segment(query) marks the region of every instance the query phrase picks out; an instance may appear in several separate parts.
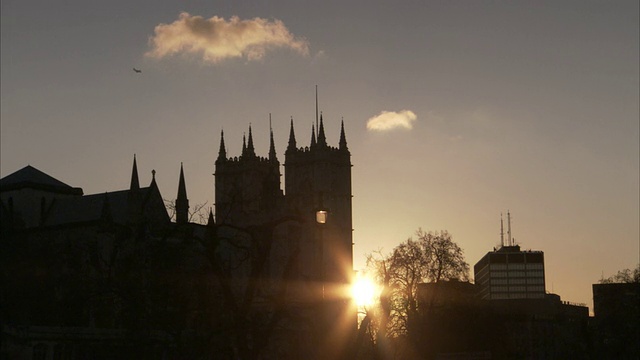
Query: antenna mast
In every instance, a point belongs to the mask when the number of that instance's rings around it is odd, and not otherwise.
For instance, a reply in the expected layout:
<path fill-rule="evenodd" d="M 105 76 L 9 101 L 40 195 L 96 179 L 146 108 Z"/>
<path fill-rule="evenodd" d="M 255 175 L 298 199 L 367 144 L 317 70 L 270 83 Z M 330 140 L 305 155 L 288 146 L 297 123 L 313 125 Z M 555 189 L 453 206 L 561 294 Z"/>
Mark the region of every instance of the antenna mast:
<path fill-rule="evenodd" d="M 509 210 L 508 209 L 508 214 L 507 212 L 508 218 L 508 246 L 513 246 L 512 240 L 511 223 L 511 218 Z"/>
<path fill-rule="evenodd" d="M 504 243 L 504 232 L 503 219 L 503 215 L 501 212 L 501 230 L 500 232 L 501 246 L 505 246 Z"/>

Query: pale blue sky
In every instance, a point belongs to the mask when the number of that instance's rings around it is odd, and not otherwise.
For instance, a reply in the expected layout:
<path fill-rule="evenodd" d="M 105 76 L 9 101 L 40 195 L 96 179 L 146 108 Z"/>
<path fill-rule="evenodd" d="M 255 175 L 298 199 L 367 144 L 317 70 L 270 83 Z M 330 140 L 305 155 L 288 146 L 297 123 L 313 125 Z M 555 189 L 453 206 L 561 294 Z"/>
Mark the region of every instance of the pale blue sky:
<path fill-rule="evenodd" d="M 294 117 L 298 142 L 307 143 L 314 114 L 314 85 L 318 87 L 329 142 L 337 146 L 340 118 L 344 118 L 353 167 L 355 267 L 364 265 L 364 254 L 377 249 L 390 250 L 420 227 L 429 230 L 448 230 L 462 247 L 471 266 L 499 242 L 500 213 L 512 210 L 514 235 L 523 248 L 545 251 L 547 290 L 560 294 L 563 299 L 591 304 L 591 283 L 639 262 L 639 10 L 637 1 L 485 2 L 470 1 L 404 2 L 341 1 L 312 3 L 293 1 L 231 3 L 211 1 L 1 1 L 1 173 L 2 177 L 29 164 L 91 194 L 127 187 L 133 153 L 137 154 L 142 183 L 149 182 L 154 168 L 163 197 L 175 198 L 180 162 L 184 162 L 190 203 L 213 203 L 213 163 L 217 154 L 220 130 L 224 127 L 228 153 L 239 156 L 242 135 L 252 122 L 257 152 L 268 154 L 268 113 L 272 114 L 278 156 L 283 163 L 290 116 Z M 267 49 L 262 59 L 230 58 L 212 65 L 199 56 L 182 54 L 157 59 L 146 56 L 156 25 L 174 23 L 183 11 L 193 16 L 250 19 L 280 20 L 293 37 L 308 44 L 308 56 L 286 47 Z M 408 109 L 417 116 L 412 128 L 375 132 L 366 129 L 367 120 L 383 111 L 397 112 Z M 133 66 L 143 69 L 142 75 L 132 72 Z"/>

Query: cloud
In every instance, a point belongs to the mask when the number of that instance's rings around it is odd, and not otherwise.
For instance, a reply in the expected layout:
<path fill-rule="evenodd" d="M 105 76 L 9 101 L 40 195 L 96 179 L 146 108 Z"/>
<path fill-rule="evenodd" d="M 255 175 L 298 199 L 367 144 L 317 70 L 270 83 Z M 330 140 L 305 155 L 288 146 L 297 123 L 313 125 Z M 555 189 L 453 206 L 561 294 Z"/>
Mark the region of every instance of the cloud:
<path fill-rule="evenodd" d="M 413 122 L 417 120 L 415 113 L 409 110 L 402 110 L 398 112 L 383 111 L 376 116 L 370 118 L 367 122 L 367 129 L 374 131 L 383 131 L 392 130 L 398 128 L 402 128 L 410 130 L 413 126 Z"/>
<path fill-rule="evenodd" d="M 326 52 L 323 50 L 319 50 L 313 57 L 311 63 L 313 65 L 323 62 L 327 57 Z"/>
<path fill-rule="evenodd" d="M 160 24 L 155 27 L 154 34 L 149 40 L 151 48 L 145 55 L 153 58 L 160 59 L 176 54 L 187 54 L 201 56 L 205 62 L 215 64 L 227 59 L 236 58 L 245 58 L 249 61 L 262 59 L 267 51 L 278 48 L 289 48 L 304 56 L 309 56 L 309 44 L 305 39 L 293 36 L 281 20 L 270 20 L 256 17 L 248 20 L 242 20 L 236 16 L 231 17 L 228 21 L 221 17 L 216 16 L 206 19 L 201 16 L 193 16 L 183 11 L 177 20 L 170 24 Z"/>

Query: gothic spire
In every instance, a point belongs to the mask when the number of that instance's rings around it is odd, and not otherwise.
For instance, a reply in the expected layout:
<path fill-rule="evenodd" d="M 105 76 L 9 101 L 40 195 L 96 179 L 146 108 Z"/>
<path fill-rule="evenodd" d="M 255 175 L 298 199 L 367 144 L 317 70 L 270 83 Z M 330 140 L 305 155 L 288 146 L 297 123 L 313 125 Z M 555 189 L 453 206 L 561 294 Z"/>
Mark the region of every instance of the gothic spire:
<path fill-rule="evenodd" d="M 137 166 L 136 159 L 136 155 L 134 154 L 133 166 L 130 186 L 130 190 L 138 190 L 140 189 L 139 182 Z"/>
<path fill-rule="evenodd" d="M 189 206 L 187 196 L 185 179 L 184 176 L 183 165 L 181 162 L 179 182 L 177 197 L 175 204 L 176 219 L 176 223 L 180 224 L 184 224 L 188 222 L 188 212 Z"/>
<path fill-rule="evenodd" d="M 255 157 L 255 152 L 252 135 L 252 131 L 251 124 L 249 126 L 249 133 L 247 147 L 247 152 L 250 157 Z"/>
<path fill-rule="evenodd" d="M 327 146 L 326 139 L 323 122 L 323 117 L 321 112 L 320 114 L 320 120 L 319 124 L 317 141 L 319 146 L 321 147 L 325 147 Z"/>
<path fill-rule="evenodd" d="M 312 129 L 311 142 L 310 147 L 314 147 L 316 146 L 316 142 L 315 129 L 313 123 L 312 125 Z"/>
<path fill-rule="evenodd" d="M 344 119 L 342 119 L 341 126 L 340 138 L 339 143 L 339 150 L 348 150 L 347 145 L 347 143 L 344 128 Z"/>
<path fill-rule="evenodd" d="M 222 161 L 226 160 L 226 149 L 224 141 L 224 133 L 222 129 L 221 131 L 220 146 L 219 150 L 218 161 Z"/>
<path fill-rule="evenodd" d="M 269 159 L 271 161 L 277 161 L 276 157 L 276 153 L 274 140 L 272 127 L 271 124 L 271 114 L 269 114 L 270 135 L 270 140 Z"/>
<path fill-rule="evenodd" d="M 127 221 L 130 223 L 137 223 L 140 218 L 142 208 L 141 203 L 141 196 L 140 189 L 136 159 L 136 155 L 134 153 L 134 157 L 130 189 L 127 195 Z"/>
<path fill-rule="evenodd" d="M 247 153 L 246 138 L 246 136 L 247 135 L 243 134 L 243 141 L 242 148 L 241 157 L 245 157 Z"/>
<path fill-rule="evenodd" d="M 288 146 L 287 148 L 287 152 L 290 151 L 295 151 L 297 148 L 294 130 L 293 119 L 292 117 L 291 119 L 290 131 L 289 138 Z"/>
<path fill-rule="evenodd" d="M 212 208 L 210 208 L 209 216 L 208 217 L 207 226 L 214 226 L 215 224 L 214 216 L 213 215 Z"/>

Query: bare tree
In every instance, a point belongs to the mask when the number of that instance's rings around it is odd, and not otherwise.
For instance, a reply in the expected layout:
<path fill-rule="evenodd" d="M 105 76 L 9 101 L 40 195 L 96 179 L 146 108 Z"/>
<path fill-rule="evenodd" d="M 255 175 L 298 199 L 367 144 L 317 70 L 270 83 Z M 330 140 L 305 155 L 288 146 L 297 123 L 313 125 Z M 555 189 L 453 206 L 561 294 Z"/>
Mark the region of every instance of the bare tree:
<path fill-rule="evenodd" d="M 207 202 L 199 203 L 190 208 L 188 214 L 188 222 L 191 222 L 199 224 L 206 224 L 208 220 L 208 214 L 206 206 L 207 206 Z M 171 200 L 163 199 L 164 202 L 171 221 L 175 221 L 176 215 L 176 205 L 175 200 Z"/>
<path fill-rule="evenodd" d="M 600 279 L 599 281 L 601 284 L 618 283 L 640 283 L 640 264 L 638 264 L 634 270 L 628 269 L 619 270 L 616 274 L 609 277 Z"/>
<path fill-rule="evenodd" d="M 383 347 L 382 351 L 387 353 L 380 356 L 389 357 L 388 350 L 384 349 L 386 339 L 398 339 L 411 333 L 414 321 L 417 317 L 418 308 L 417 299 L 418 284 L 426 282 L 435 282 L 447 280 L 458 280 L 467 281 L 469 277 L 469 266 L 465 261 L 463 251 L 452 239 L 451 235 L 447 231 L 435 232 L 426 232 L 420 229 L 416 232 L 415 241 L 412 237 L 395 247 L 390 255 L 385 255 L 378 251 L 369 255 L 367 259 L 368 272 L 373 276 L 380 286 L 382 291 L 380 298 L 379 308 L 376 313 L 376 321 L 371 322 L 379 327 L 373 330 L 378 333 L 375 337 L 379 347 Z"/>

